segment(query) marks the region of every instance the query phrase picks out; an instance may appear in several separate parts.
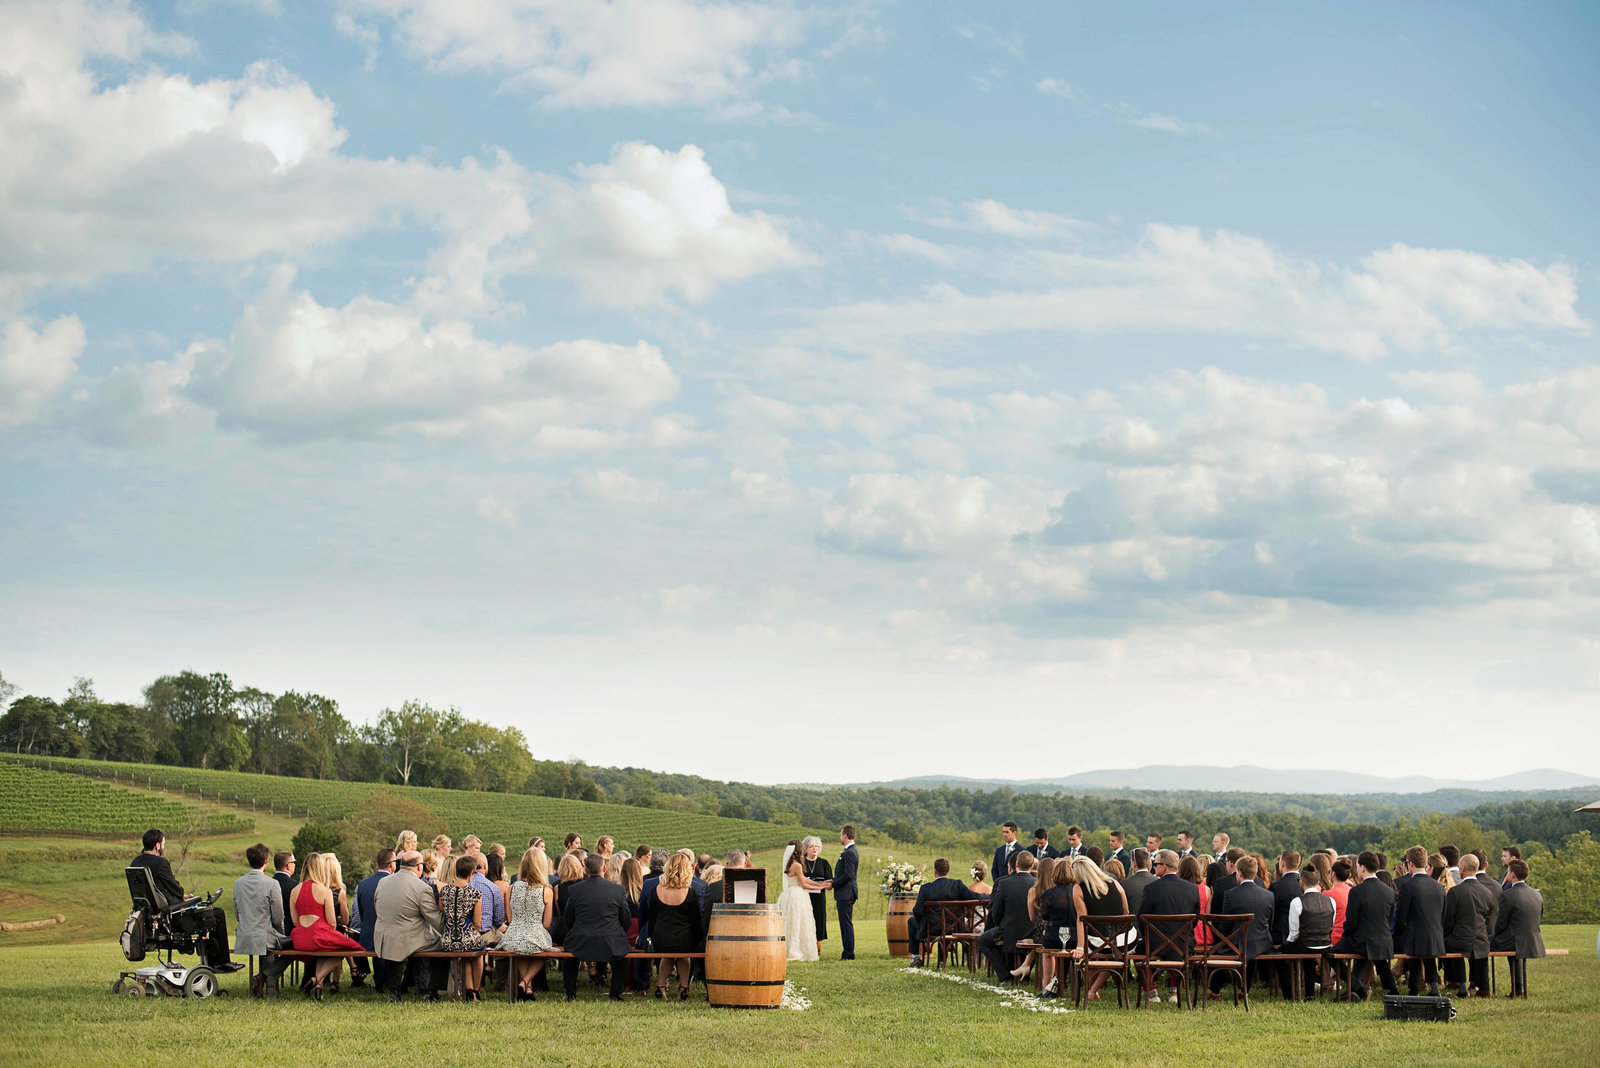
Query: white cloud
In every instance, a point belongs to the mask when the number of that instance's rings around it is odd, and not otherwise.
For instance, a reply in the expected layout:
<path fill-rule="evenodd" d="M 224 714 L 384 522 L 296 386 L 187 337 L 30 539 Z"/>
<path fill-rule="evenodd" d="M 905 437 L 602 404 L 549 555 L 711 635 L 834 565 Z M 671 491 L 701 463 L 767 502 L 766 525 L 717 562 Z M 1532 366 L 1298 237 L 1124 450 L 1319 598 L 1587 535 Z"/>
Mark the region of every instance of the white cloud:
<path fill-rule="evenodd" d="M 517 509 L 515 503 L 503 499 L 490 491 L 482 495 L 475 502 L 477 514 L 484 519 L 495 524 L 505 526 L 514 526 L 517 521 Z"/>
<path fill-rule="evenodd" d="M 1037 91 L 1045 95 L 1076 101 L 1083 99 L 1081 92 L 1065 81 L 1052 77 L 1046 77 L 1036 82 L 1035 87 Z"/>
<path fill-rule="evenodd" d="M 766 82 L 799 74 L 790 54 L 806 37 L 808 13 L 787 4 L 685 0 L 613 0 L 604 4 L 563 0 L 515 0 L 499 4 L 465 4 L 452 0 L 345 0 L 346 11 L 392 20 L 396 38 L 433 70 L 446 73 L 481 72 L 503 78 L 507 86 L 536 94 L 543 108 L 713 106 L 745 101 Z"/>
<path fill-rule="evenodd" d="M 1081 237 L 1097 229 L 1095 224 L 1051 212 L 1015 208 L 993 199 L 981 199 L 956 205 L 940 200 L 931 201 L 928 209 L 906 211 L 907 216 L 918 222 L 943 229 L 959 230 L 1027 240 L 1068 240 Z"/>
<path fill-rule="evenodd" d="M 622 305 L 653 303 L 674 292 L 693 302 L 709 297 L 721 283 L 815 260 L 792 243 L 783 219 L 759 211 L 735 212 L 699 147 L 688 145 L 675 152 L 636 142 L 615 145 L 608 163 L 579 166 L 576 181 L 548 179 L 533 229 L 540 239 L 541 270 L 575 279 L 589 299 Z"/>
<path fill-rule="evenodd" d="M 658 592 L 658 597 L 664 611 L 674 614 L 687 614 L 705 605 L 715 597 L 717 591 L 714 586 L 693 584 L 686 584 L 678 586 L 661 588 Z"/>
<path fill-rule="evenodd" d="M 1393 351 L 1445 346 L 1473 331 L 1557 330 L 1585 334 L 1590 324 L 1578 314 L 1575 275 L 1565 262 L 1540 267 L 1520 259 L 1496 259 L 1464 250 L 1419 249 L 1398 245 L 1367 255 L 1355 268 L 1289 257 L 1260 239 L 1227 231 L 1204 232 L 1196 227 L 1150 224 L 1132 246 L 1110 254 L 1041 254 L 1025 265 L 1038 287 L 973 293 L 944 282 L 930 287 L 921 298 L 897 301 L 870 301 L 824 310 L 816 316 L 822 338 L 857 349 L 926 336 L 970 337 L 1015 331 L 1057 331 L 1070 334 L 1141 332 L 1234 336 L 1373 359 Z"/>
<path fill-rule="evenodd" d="M 946 551 L 961 546 L 997 547 L 1024 532 L 1042 530 L 1048 521 L 1047 501 L 1009 495 L 985 478 L 947 475 L 924 478 L 884 473 L 853 475 L 821 513 L 821 539 L 842 550 L 911 557 Z"/>
<path fill-rule="evenodd" d="M 85 329 L 75 316 L 60 316 L 38 330 L 20 319 L 5 323 L 0 335 L 0 430 L 34 421 L 73 375 L 86 343 Z"/>
<path fill-rule="evenodd" d="M 646 485 L 641 479 L 623 470 L 612 468 L 587 473 L 579 477 L 578 486 L 583 495 L 590 498 L 617 503 L 639 504 L 658 503 L 662 497 L 659 488 Z"/>

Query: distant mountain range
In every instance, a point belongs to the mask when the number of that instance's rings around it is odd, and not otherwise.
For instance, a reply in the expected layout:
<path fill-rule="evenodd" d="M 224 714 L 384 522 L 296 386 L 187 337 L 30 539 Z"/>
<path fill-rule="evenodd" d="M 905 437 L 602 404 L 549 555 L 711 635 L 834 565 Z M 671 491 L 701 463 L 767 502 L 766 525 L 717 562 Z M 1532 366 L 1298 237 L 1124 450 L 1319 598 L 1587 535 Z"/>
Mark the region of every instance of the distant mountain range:
<path fill-rule="evenodd" d="M 1277 770 L 1247 765 L 1234 767 L 1150 765 L 1136 768 L 1092 770 L 1050 779 L 1010 780 L 931 775 L 856 785 L 861 786 L 919 787 L 945 786 L 984 791 L 1006 788 L 1029 793 L 1081 793 L 1090 789 L 1188 790 L 1340 795 L 1425 793 L 1445 789 L 1465 789 L 1479 791 L 1553 791 L 1592 786 L 1600 797 L 1600 775 L 1586 775 L 1553 769 L 1542 769 L 1513 773 L 1483 780 L 1443 779 L 1421 776 L 1391 778 L 1334 770 Z"/>

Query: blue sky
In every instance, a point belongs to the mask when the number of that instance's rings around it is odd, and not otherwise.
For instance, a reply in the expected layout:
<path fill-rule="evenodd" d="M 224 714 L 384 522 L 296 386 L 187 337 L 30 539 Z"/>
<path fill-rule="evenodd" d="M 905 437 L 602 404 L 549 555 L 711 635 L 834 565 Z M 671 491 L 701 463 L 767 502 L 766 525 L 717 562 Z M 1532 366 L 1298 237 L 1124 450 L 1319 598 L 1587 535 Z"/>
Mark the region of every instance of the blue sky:
<path fill-rule="evenodd" d="M 1597 14 L 1592 5 L 1198 6 L 707 3 L 684 0 L 461 5 L 431 0 L 135 3 L 0 2 L 0 583 L 0 673 L 30 692 L 60 693 L 80 674 L 121 698 L 168 670 L 226 670 L 240 683 L 326 692 L 357 722 L 413 696 L 524 729 L 537 753 L 761 780 L 879 778 L 931 772 L 1026 776 L 1145 762 L 1295 764 L 1462 775 L 1587 762 L 1600 732 L 1600 366 L 1595 359 Z M 914 721 L 975 724 L 987 763 L 915 758 L 905 730 Z M 1261 727 L 1237 751 L 1164 741 L 1211 722 Z M 1122 724 L 1121 749 L 1026 745 Z M 775 724 L 766 747 L 719 728 Z"/>

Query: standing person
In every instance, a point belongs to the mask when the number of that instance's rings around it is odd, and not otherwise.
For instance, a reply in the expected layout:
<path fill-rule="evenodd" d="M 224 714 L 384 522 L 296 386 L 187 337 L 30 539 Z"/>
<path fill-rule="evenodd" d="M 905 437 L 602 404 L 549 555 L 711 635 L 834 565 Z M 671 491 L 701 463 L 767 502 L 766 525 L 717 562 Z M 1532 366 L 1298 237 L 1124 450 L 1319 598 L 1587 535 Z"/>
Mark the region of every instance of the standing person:
<path fill-rule="evenodd" d="M 802 874 L 817 887 L 808 891 L 814 918 L 819 958 L 821 954 L 821 944 L 827 940 L 827 890 L 830 886 L 833 873 L 831 864 L 820 856 L 822 842 L 817 836 L 808 836 L 802 840 L 803 853 Z"/>
<path fill-rule="evenodd" d="M 809 891 L 822 885 L 813 883 L 803 875 L 803 859 L 797 852 L 800 846 L 799 841 L 791 841 L 786 847 L 783 858 L 782 891 L 777 902 L 783 923 L 789 961 L 814 961 L 818 959 L 815 922 L 810 901 Z"/>
<path fill-rule="evenodd" d="M 841 854 L 834 871 L 832 883 L 840 929 L 842 951 L 841 960 L 853 960 L 855 945 L 853 923 L 853 909 L 858 896 L 857 878 L 858 862 L 854 827 L 846 824 L 840 831 Z"/>
<path fill-rule="evenodd" d="M 543 970 L 545 962 L 541 959 L 524 959 L 534 954 L 548 952 L 554 946 L 550 932 L 554 910 L 547 908 L 549 861 L 542 849 L 528 848 L 520 861 L 517 881 L 512 884 L 507 902 L 508 926 L 500 941 L 498 949 L 526 956 L 513 960 L 514 969 L 510 979 L 516 986 L 516 1000 L 534 1001 L 533 980 Z"/>
<path fill-rule="evenodd" d="M 439 906 L 444 922 L 440 948 L 446 952 L 478 952 L 484 948 L 482 918 L 484 911 L 484 896 L 480 888 L 472 884 L 478 869 L 476 855 L 465 854 L 456 859 L 450 881 L 439 890 Z M 462 1000 L 479 1001 L 484 958 L 478 956 L 462 959 Z"/>
<path fill-rule="evenodd" d="M 1331 949 L 1335 955 L 1353 955 L 1363 958 L 1351 972 L 1350 997 L 1364 1001 L 1370 991 L 1365 985 L 1364 965 L 1373 965 L 1387 995 L 1399 993 L 1389 965 L 1394 955 L 1394 941 L 1391 929 L 1396 897 L 1395 892 L 1378 877 L 1384 866 L 1373 851 L 1363 851 L 1356 859 L 1357 885 L 1349 892 L 1343 936 Z"/>
<path fill-rule="evenodd" d="M 294 949 L 304 952 L 326 951 L 343 952 L 360 952 L 363 948 L 359 943 L 338 932 L 335 900 L 330 885 L 332 878 L 331 854 L 311 854 L 307 860 L 304 878 L 295 892 L 292 937 Z M 318 1002 L 323 999 L 324 983 L 328 976 L 342 967 L 343 957 L 318 958 L 313 974 L 309 978 L 309 995 Z"/>
<path fill-rule="evenodd" d="M 407 829 L 399 832 L 393 852 L 397 856 L 403 852 L 414 851 L 418 849 L 418 836 L 415 831 Z"/>
<path fill-rule="evenodd" d="M 1185 829 L 1178 832 L 1177 839 L 1178 848 L 1175 852 L 1180 862 L 1183 858 L 1196 855 L 1193 845 L 1194 839 L 1194 831 Z"/>
<path fill-rule="evenodd" d="M 1013 856 L 1021 847 L 1017 840 L 1018 825 L 1009 821 L 1002 825 L 1001 832 L 1003 840 L 1001 846 L 996 849 L 991 867 L 996 883 L 1011 871 Z"/>
<path fill-rule="evenodd" d="M 418 953 L 438 950 L 443 919 L 433 889 L 421 881 L 422 854 L 413 850 L 398 855 L 395 876 L 380 881 L 374 892 L 374 953 L 384 962 L 388 1001 L 398 1002 L 408 981 L 427 1001 L 437 1001 L 437 984 L 432 959 L 415 957 Z"/>
<path fill-rule="evenodd" d="M 449 881 L 451 869 L 446 866 L 446 861 L 450 859 L 453 845 L 451 838 L 447 835 L 439 834 L 431 842 L 430 849 L 436 860 L 436 878 L 440 883 Z"/>
<path fill-rule="evenodd" d="M 1230 843 L 1230 835 L 1225 832 L 1217 832 L 1212 838 L 1212 860 L 1218 862 L 1222 861 Z"/>
<path fill-rule="evenodd" d="M 252 979 L 249 994 L 253 997 L 276 997 L 279 992 L 279 980 L 290 961 L 275 952 L 291 945 L 282 900 L 281 887 L 264 871 L 271 852 L 264 843 L 257 843 L 246 850 L 247 872 L 235 881 L 232 898 L 236 916 L 236 952 L 262 958 L 259 973 Z"/>
<path fill-rule="evenodd" d="M 1067 847 L 1064 853 L 1058 854 L 1066 856 L 1069 860 L 1083 854 L 1084 848 L 1082 840 L 1083 834 L 1082 829 L 1074 825 L 1069 827 L 1067 833 Z"/>
<path fill-rule="evenodd" d="M 610 967 L 609 1000 L 621 1001 L 625 972 L 623 965 L 629 948 L 627 942 L 630 911 L 623 887 L 603 879 L 603 860 L 596 854 L 584 858 L 582 878 L 564 883 L 561 889 L 562 909 L 555 935 L 562 947 L 574 956 L 562 960 L 562 973 L 565 995 L 567 1002 L 576 1001 L 578 969 L 583 964 L 602 964 Z"/>
<path fill-rule="evenodd" d="M 1033 854 L 1036 860 L 1053 859 L 1061 856 L 1060 852 L 1050 845 L 1047 829 L 1041 827 L 1034 830 L 1034 843 L 1028 847 L 1028 851 Z"/>
<path fill-rule="evenodd" d="M 1437 957 L 1445 951 L 1443 920 L 1446 890 L 1431 874 L 1428 853 L 1424 847 L 1417 845 L 1407 849 L 1404 858 L 1405 874 L 1395 881 L 1398 893 L 1394 919 L 1395 951 L 1408 956 L 1405 971 L 1409 994 L 1419 995 L 1425 971 L 1429 995 L 1437 996 L 1439 979 Z"/>
<path fill-rule="evenodd" d="M 376 853 L 374 871 L 357 885 L 355 893 L 356 913 L 360 919 L 359 929 L 355 932 L 362 947 L 370 952 L 374 951 L 374 940 L 376 927 L 375 894 L 379 882 L 393 873 L 396 867 L 396 851 L 385 848 Z M 386 988 L 385 965 L 381 957 L 373 958 L 373 981 L 375 989 Z"/>
<path fill-rule="evenodd" d="M 1454 984 L 1458 996 L 1467 998 L 1469 973 L 1472 987 L 1478 997 L 1489 997 L 1489 965 L 1490 937 L 1495 928 L 1498 904 L 1494 890 L 1476 878 L 1478 860 L 1469 853 L 1457 858 L 1459 881 L 1446 894 L 1443 917 L 1446 952 L 1460 954 L 1466 959 L 1447 959 L 1443 962 L 1445 982 Z"/>
<path fill-rule="evenodd" d="M 291 850 L 281 850 L 274 854 L 275 871 L 272 877 L 279 885 L 281 890 L 284 916 L 287 930 L 292 921 L 291 893 L 297 883 L 294 873 L 296 868 L 296 858 Z"/>
<path fill-rule="evenodd" d="M 1152 859 L 1162 846 L 1163 836 L 1158 833 L 1148 833 L 1145 848 Z"/>
<path fill-rule="evenodd" d="M 1507 885 L 1500 899 L 1492 946 L 1494 950 L 1516 952 L 1511 964 L 1513 989 L 1508 997 L 1526 996 L 1526 959 L 1543 958 L 1546 954 L 1540 927 L 1543 908 L 1542 895 L 1526 883 L 1529 873 L 1528 864 L 1514 856 L 1507 864 Z"/>
<path fill-rule="evenodd" d="M 1125 847 L 1125 836 L 1121 830 L 1112 830 L 1109 835 L 1110 854 L 1105 858 L 1107 864 L 1114 860 L 1120 862 L 1125 873 L 1132 869 L 1132 859 Z"/>
<path fill-rule="evenodd" d="M 670 857 L 655 892 L 650 921 L 653 949 L 662 953 L 692 953 L 698 950 L 703 939 L 701 904 L 692 887 L 694 858 L 679 851 Z M 665 1001 L 670 974 L 676 969 L 679 986 L 677 1001 L 688 1001 L 690 989 L 690 957 L 669 956 L 662 959 L 659 967 L 656 997 Z M 816 959 L 813 942 L 813 954 L 809 959 Z M 804 905 L 809 915 L 809 901 Z"/>

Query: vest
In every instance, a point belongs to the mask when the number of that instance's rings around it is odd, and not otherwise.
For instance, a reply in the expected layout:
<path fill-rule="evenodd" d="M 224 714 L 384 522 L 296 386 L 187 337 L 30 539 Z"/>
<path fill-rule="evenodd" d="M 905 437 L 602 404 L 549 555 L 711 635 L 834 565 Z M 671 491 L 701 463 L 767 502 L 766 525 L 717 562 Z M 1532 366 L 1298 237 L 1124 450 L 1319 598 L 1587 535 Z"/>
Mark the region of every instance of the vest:
<path fill-rule="evenodd" d="M 1323 892 L 1307 892 L 1300 897 L 1302 909 L 1299 920 L 1298 943 L 1311 948 L 1326 948 L 1332 944 L 1332 934 L 1336 912 L 1335 902 Z"/>

